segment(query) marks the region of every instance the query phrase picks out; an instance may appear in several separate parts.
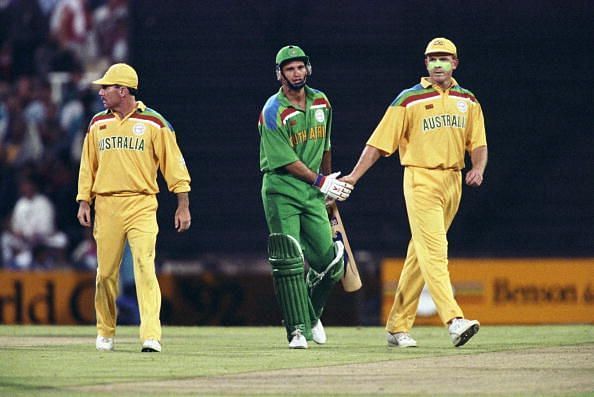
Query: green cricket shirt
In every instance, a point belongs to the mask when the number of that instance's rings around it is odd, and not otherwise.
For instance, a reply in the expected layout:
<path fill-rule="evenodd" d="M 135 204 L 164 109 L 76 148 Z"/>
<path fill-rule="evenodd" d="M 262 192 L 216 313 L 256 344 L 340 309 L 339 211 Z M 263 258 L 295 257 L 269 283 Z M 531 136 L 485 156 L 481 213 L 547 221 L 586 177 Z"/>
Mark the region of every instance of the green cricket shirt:
<path fill-rule="evenodd" d="M 306 166 L 315 172 L 319 172 L 324 152 L 330 150 L 330 141 L 332 110 L 326 95 L 321 91 L 305 86 L 306 102 L 306 109 L 301 109 L 290 102 L 281 90 L 267 100 L 260 114 L 258 125 L 260 136 L 260 170 L 265 173 L 284 173 L 283 167 L 298 160 L 302 161 Z"/>

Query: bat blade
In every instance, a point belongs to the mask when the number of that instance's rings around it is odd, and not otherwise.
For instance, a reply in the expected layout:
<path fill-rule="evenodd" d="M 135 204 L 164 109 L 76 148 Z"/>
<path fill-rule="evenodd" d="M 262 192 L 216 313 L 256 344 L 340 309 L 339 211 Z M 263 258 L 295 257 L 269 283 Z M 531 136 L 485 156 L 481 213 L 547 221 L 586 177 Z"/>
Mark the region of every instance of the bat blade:
<path fill-rule="evenodd" d="M 329 219 L 331 224 L 333 235 L 333 239 L 336 241 L 341 240 L 345 248 L 345 267 L 344 275 L 341 281 L 343 288 L 346 292 L 354 292 L 360 289 L 362 285 L 355 259 L 351 249 L 345 229 L 337 206 L 335 202 L 329 205 Z"/>

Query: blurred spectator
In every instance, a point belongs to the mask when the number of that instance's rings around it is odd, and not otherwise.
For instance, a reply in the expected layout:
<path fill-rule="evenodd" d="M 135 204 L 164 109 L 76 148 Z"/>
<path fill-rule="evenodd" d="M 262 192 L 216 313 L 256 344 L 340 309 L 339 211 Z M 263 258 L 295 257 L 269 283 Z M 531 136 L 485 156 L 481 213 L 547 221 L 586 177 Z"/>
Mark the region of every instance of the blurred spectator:
<path fill-rule="evenodd" d="M 62 232 L 56 231 L 54 221 L 54 207 L 47 197 L 39 193 L 37 184 L 31 176 L 23 176 L 19 182 L 19 189 L 20 197 L 17 201 L 9 224 L 6 231 L 2 233 L 1 241 L 4 266 L 11 269 L 24 270 L 35 268 L 49 268 L 62 264 L 64 257 L 64 252 L 68 242 L 66 235 Z"/>
<path fill-rule="evenodd" d="M 103 62 L 103 66 L 118 62 L 123 62 L 127 61 L 128 53 L 128 31 L 127 27 L 128 15 L 128 0 L 108 0 L 105 4 L 97 8 L 93 14 L 93 38 L 97 47 L 96 49 L 99 60 Z"/>
<path fill-rule="evenodd" d="M 29 162 L 34 162 L 40 159 L 43 153 L 43 147 L 38 129 L 34 123 L 27 123 L 22 113 L 17 113 L 10 116 L 9 128 L 2 155 L 4 163 L 9 167 L 16 169 L 21 167 Z"/>
<path fill-rule="evenodd" d="M 55 7 L 51 16 L 50 23 L 50 31 L 51 35 L 57 42 L 60 49 L 69 50 L 73 52 L 78 58 L 82 60 L 86 59 L 89 34 L 91 30 L 91 14 L 86 0 L 61 0 Z"/>
<path fill-rule="evenodd" d="M 19 199 L 20 175 L 34 175 L 44 182 L 37 188 L 51 210 L 52 227 L 64 234 L 73 247 L 88 245 L 90 236 L 83 237 L 80 226 L 72 214 L 76 212 L 76 176 L 79 166 L 82 143 L 88 123 L 93 114 L 104 109 L 95 89 L 91 89 L 89 82 L 104 71 L 110 63 L 126 60 L 128 56 L 128 0 L 0 0 L 0 222 L 4 223 L 0 262 L 8 255 L 11 267 L 24 263 L 25 268 L 37 268 L 57 265 L 62 250 L 39 243 L 29 250 L 21 250 L 19 244 L 7 244 L 18 240 L 12 232 L 13 214 Z M 64 252 L 69 261 L 71 252 Z"/>
<path fill-rule="evenodd" d="M 23 76 L 19 80 L 19 98 L 22 98 L 23 110 L 24 115 L 27 122 L 35 123 L 38 127 L 42 128 L 45 122 L 50 118 L 52 111 L 56 106 L 51 99 L 51 88 L 47 80 L 43 80 L 36 78 L 32 78 Z"/>

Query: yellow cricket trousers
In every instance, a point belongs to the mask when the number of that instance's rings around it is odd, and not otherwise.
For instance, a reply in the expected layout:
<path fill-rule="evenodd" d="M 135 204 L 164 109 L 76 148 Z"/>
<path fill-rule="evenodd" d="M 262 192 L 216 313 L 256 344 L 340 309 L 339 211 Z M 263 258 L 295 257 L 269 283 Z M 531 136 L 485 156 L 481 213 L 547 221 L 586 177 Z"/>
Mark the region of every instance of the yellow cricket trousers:
<path fill-rule="evenodd" d="M 391 333 L 400 332 L 408 332 L 413 326 L 421 292 L 426 282 L 437 308 L 441 321 L 445 324 L 453 318 L 463 316 L 462 311 L 455 300 L 448 270 L 448 244 L 446 234 L 457 212 L 461 197 L 461 172 L 456 170 L 427 169 L 414 167 L 405 167 L 403 188 L 412 238 L 408 246 L 407 254 L 398 284 L 393 305 L 387 321 L 386 330 Z"/>
<path fill-rule="evenodd" d="M 155 195 L 136 194 L 129 196 L 96 196 L 94 205 L 95 211 L 94 234 L 97 244 L 98 265 L 96 283 L 95 304 L 98 334 L 107 337 L 114 337 L 116 322 L 116 300 L 118 293 L 119 270 L 124 248 L 125 241 L 128 240 L 133 257 L 135 281 L 141 321 L 140 330 L 140 341 L 148 339 L 161 340 L 160 310 L 161 306 L 161 294 L 155 270 L 155 248 L 158 229 L 156 214 L 158 203 Z"/>

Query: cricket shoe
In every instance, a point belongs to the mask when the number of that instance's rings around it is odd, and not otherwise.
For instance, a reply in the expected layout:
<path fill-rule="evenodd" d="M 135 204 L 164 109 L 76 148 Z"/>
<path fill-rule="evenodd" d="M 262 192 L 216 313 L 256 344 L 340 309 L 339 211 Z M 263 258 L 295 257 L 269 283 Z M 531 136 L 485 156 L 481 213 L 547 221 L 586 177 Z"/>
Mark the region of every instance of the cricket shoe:
<path fill-rule="evenodd" d="M 154 339 L 148 339 L 143 342 L 141 352 L 161 352 L 162 348 L 160 342 Z"/>
<path fill-rule="evenodd" d="M 408 332 L 399 332 L 395 333 L 387 333 L 387 341 L 389 346 L 395 346 L 403 348 L 412 347 L 417 347 L 417 341 L 412 338 Z"/>
<path fill-rule="evenodd" d="M 307 341 L 304 335 L 302 334 L 300 330 L 295 330 L 292 334 L 292 338 L 289 344 L 289 348 L 294 349 L 307 349 L 308 347 Z"/>
<path fill-rule="evenodd" d="M 327 337 L 324 328 L 320 319 L 319 318 L 314 327 L 312 327 L 312 334 L 314 342 L 318 344 L 325 344 L 327 340 Z"/>
<path fill-rule="evenodd" d="M 114 339 L 112 338 L 105 337 L 101 336 L 97 336 L 96 341 L 96 349 L 99 351 L 113 351 L 114 349 Z"/>
<path fill-rule="evenodd" d="M 454 318 L 448 328 L 449 333 L 453 343 L 455 347 L 459 347 L 465 344 L 478 332 L 480 327 L 480 323 L 476 320 L 469 320 L 462 318 Z"/>

